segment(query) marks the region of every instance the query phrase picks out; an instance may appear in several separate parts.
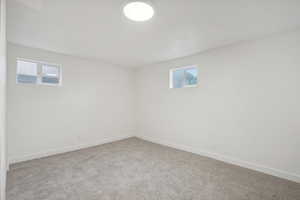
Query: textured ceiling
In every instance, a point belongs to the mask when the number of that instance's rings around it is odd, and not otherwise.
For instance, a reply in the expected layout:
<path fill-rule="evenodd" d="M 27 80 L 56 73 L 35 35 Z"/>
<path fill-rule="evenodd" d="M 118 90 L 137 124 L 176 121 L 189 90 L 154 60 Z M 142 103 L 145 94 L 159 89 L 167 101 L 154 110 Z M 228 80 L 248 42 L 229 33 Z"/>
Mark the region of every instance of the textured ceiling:
<path fill-rule="evenodd" d="M 138 23 L 127 20 L 122 13 L 122 6 L 126 0 L 8 0 L 8 8 L 7 37 L 10 42 L 67 54 L 90 58 L 95 58 L 122 66 L 136 67 L 186 56 L 224 45 L 260 37 L 273 33 L 282 32 L 300 27 L 300 0 L 167 0 L 158 0 L 152 1 L 155 7 L 156 14 L 154 18 L 147 22 Z"/>

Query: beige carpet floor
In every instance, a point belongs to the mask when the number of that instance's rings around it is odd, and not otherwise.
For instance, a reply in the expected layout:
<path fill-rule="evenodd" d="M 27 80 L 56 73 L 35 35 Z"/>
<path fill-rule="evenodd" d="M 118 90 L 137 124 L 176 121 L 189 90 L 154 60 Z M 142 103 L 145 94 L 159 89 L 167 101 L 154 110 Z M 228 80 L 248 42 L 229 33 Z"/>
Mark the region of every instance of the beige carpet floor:
<path fill-rule="evenodd" d="M 8 175 L 7 200 L 259 200 L 300 200 L 300 184 L 292 182 L 208 158 L 141 140 L 136 137 L 120 141 L 82 150 L 21 163 L 12 165 Z"/>

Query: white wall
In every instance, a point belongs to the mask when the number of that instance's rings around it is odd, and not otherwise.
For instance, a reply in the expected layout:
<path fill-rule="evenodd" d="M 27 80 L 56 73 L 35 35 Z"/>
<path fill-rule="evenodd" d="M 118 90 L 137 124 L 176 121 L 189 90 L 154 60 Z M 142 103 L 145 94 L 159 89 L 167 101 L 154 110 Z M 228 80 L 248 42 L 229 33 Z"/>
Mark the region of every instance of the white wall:
<path fill-rule="evenodd" d="M 0 9 L 1 7 L 0 14 L 0 200 L 5 200 L 6 178 L 6 158 L 7 160 L 6 151 L 6 97 L 6 2 L 5 0 L 1 0 L 0 3 Z"/>
<path fill-rule="evenodd" d="M 134 135 L 133 92 L 133 78 L 134 72 L 130 69 L 119 68 L 110 65 L 95 61 L 91 61 L 78 58 L 49 52 L 37 49 L 30 48 L 9 44 L 8 47 L 8 135 L 8 155 L 11 162 L 16 162 L 38 157 L 88 146 L 95 145 L 123 138 Z M 23 58 L 62 64 L 62 87 L 26 85 L 16 84 L 16 58 Z"/>
<path fill-rule="evenodd" d="M 9 157 L 11 161 L 15 162 L 115 140 L 135 135 L 157 142 L 208 156 L 300 182 L 300 162 L 299 158 L 300 134 L 300 105 L 300 67 L 300 30 L 291 33 L 270 37 L 262 40 L 242 43 L 210 51 L 197 55 L 141 68 L 135 71 L 116 67 L 107 64 L 20 46 L 9 44 L 8 49 L 8 109 Z M 15 84 L 16 57 L 63 64 L 63 85 L 59 87 L 20 85 Z M 198 88 L 169 89 L 169 69 L 196 63 L 200 70 L 200 83 Z M 135 129 L 135 116 L 136 112 L 138 132 Z"/>
<path fill-rule="evenodd" d="M 138 130 L 139 136 L 152 141 L 180 148 L 251 168 L 300 182 L 300 100 L 300 30 L 289 34 L 273 36 L 262 40 L 242 43 L 206 52 L 202 54 L 145 67 L 137 71 L 138 101 Z M 199 67 L 199 87 L 195 88 L 175 89 L 169 89 L 169 69 L 196 63 Z"/>

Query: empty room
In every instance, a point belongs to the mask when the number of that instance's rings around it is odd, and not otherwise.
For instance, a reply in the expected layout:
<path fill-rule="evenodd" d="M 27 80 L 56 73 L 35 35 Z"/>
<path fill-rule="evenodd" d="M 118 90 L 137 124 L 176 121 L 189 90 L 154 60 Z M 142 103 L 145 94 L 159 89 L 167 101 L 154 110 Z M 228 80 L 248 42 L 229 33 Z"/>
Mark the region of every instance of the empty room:
<path fill-rule="evenodd" d="M 300 0 L 91 0 L 0 0 L 0 200 L 300 200 Z"/>

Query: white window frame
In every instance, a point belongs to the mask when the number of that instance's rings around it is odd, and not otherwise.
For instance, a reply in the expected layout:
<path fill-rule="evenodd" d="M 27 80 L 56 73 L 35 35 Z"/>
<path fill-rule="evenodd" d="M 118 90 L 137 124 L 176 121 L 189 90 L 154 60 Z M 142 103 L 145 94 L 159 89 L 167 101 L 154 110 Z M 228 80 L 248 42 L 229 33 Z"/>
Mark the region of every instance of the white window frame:
<path fill-rule="evenodd" d="M 188 65 L 186 66 L 173 68 L 169 70 L 169 88 L 172 89 L 190 88 L 193 88 L 198 86 L 199 78 L 199 70 L 198 66 L 194 64 L 195 65 Z M 190 69 L 192 68 L 196 68 L 197 70 L 197 83 L 192 85 L 188 85 L 184 84 L 183 86 L 184 87 L 178 88 L 173 87 L 173 72 L 177 70 L 181 70 Z"/>
<path fill-rule="evenodd" d="M 60 64 L 53 63 L 42 61 L 35 60 L 31 59 L 17 58 L 16 61 L 16 84 L 27 85 L 36 85 L 53 86 L 61 86 L 62 84 L 62 65 Z M 17 71 L 18 67 L 18 61 L 30 62 L 38 64 L 37 65 L 37 83 L 19 83 L 18 80 L 18 75 Z M 42 80 L 43 75 L 42 72 L 42 66 L 45 65 L 55 66 L 59 68 L 59 83 L 57 84 L 47 83 L 43 83 Z"/>

